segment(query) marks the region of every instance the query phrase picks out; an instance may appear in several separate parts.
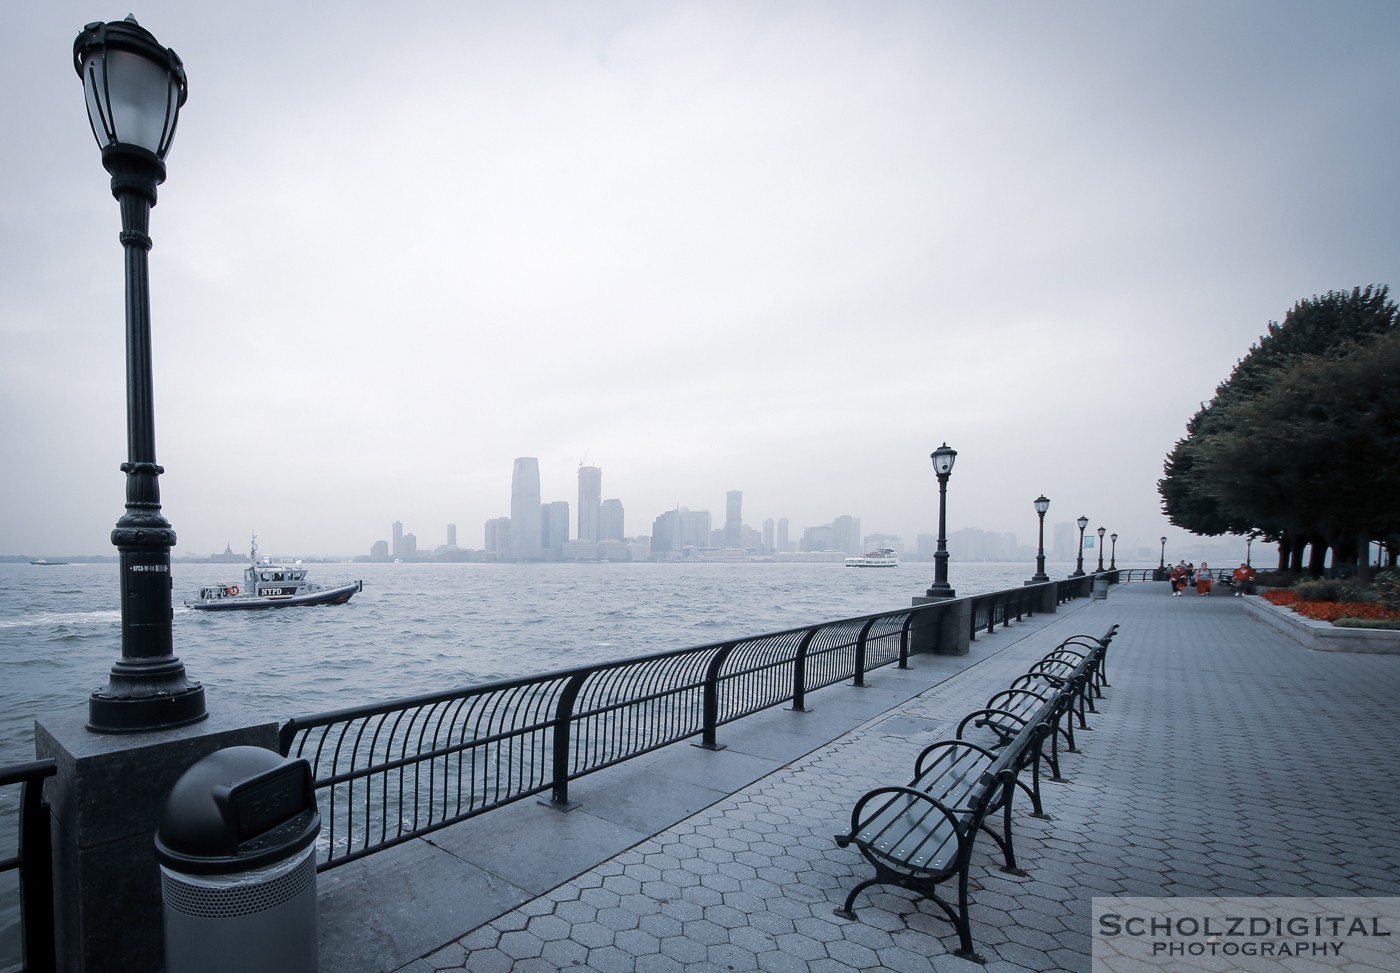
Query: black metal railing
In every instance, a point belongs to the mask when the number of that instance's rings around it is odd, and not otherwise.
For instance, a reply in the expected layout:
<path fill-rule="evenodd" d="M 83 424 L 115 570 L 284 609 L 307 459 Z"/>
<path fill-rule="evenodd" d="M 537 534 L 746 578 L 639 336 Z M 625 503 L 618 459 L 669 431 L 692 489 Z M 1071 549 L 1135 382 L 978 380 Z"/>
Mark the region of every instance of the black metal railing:
<path fill-rule="evenodd" d="M 1137 581 L 1151 581 L 1166 577 L 1161 568 L 1148 568 L 1117 569 L 1118 583 L 1125 583 Z"/>
<path fill-rule="evenodd" d="M 55 967 L 54 905 L 50 823 L 42 797 L 43 781 L 56 773 L 56 766 L 52 758 L 0 768 L 0 800 L 4 801 L 7 818 L 11 816 L 11 801 L 16 800 L 13 810 L 17 837 L 15 853 L 0 860 L 0 874 L 17 873 L 20 942 L 18 951 L 5 947 L 5 953 L 17 953 L 21 970 L 27 973 L 50 973 Z M 9 963 L 9 956 L 0 953 L 0 958 Z"/>
<path fill-rule="evenodd" d="M 719 748 L 718 727 L 753 713 L 787 703 L 801 712 L 808 692 L 849 679 L 859 687 L 868 671 L 892 664 L 904 668 L 912 651 L 938 651 L 945 613 L 970 609 L 969 638 L 1021 619 L 1052 598 L 1056 604 L 1091 594 L 1093 575 L 770 633 L 296 718 L 281 728 L 281 752 L 311 761 L 323 823 L 317 862 L 321 870 L 354 860 L 526 797 L 547 794 L 553 806 L 568 807 L 570 782 L 618 763 L 693 737 L 703 747 Z"/>
<path fill-rule="evenodd" d="M 891 664 L 905 666 L 911 650 L 911 628 L 917 619 L 934 640 L 940 618 L 955 602 L 940 602 L 923 606 L 409 698 L 290 720 L 281 730 L 281 751 L 312 762 L 323 823 L 318 867 L 325 870 L 520 799 L 548 792 L 551 804 L 567 807 L 571 780 L 681 740 L 699 737 L 699 745 L 716 748 L 718 726 L 788 701 L 801 711 L 807 692 L 848 679 L 861 686 L 868 670 Z"/>

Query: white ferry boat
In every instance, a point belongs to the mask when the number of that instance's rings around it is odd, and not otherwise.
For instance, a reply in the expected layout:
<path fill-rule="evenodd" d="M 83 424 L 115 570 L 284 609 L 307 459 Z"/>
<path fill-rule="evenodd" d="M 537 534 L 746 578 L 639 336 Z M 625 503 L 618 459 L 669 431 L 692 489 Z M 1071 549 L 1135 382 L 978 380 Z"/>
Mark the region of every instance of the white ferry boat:
<path fill-rule="evenodd" d="M 231 610 L 346 603 L 356 592 L 362 591 L 362 580 L 331 587 L 307 580 L 307 571 L 298 560 L 293 566 L 280 565 L 265 557 L 259 558 L 254 535 L 250 556 L 251 564 L 244 569 L 243 584 L 223 583 L 201 588 L 197 599 L 185 601 L 187 607 L 198 610 Z"/>
<path fill-rule="evenodd" d="M 898 567 L 899 561 L 896 553 L 893 549 L 881 548 L 867 553 L 863 555 L 845 558 L 845 567 L 872 567 L 876 568 L 893 567 Z"/>

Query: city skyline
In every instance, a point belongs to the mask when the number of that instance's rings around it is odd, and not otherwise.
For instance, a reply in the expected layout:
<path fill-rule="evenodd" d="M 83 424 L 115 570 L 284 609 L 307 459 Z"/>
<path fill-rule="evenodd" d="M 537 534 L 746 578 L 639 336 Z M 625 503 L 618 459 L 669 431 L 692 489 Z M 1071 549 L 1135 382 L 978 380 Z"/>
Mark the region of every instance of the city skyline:
<path fill-rule="evenodd" d="M 542 501 L 537 457 L 518 457 L 514 462 L 511 481 L 511 517 L 493 517 L 484 522 L 482 548 L 458 548 L 455 523 L 446 525 L 447 544 L 423 552 L 425 558 L 473 552 L 488 560 L 666 560 L 685 551 L 726 551 L 758 555 L 804 552 L 835 552 L 853 555 L 884 546 L 924 561 L 933 557 L 935 535 L 920 533 L 907 542 L 902 535 L 864 532 L 860 518 L 847 514 L 835 515 L 828 524 L 801 526 L 801 542 L 791 542 L 788 517 L 764 517 L 759 530 L 743 522 L 741 489 L 725 490 L 725 517 L 722 528 L 711 529 L 712 515 L 708 509 L 694 510 L 679 504 L 652 519 L 650 534 L 626 531 L 624 506 L 620 498 L 602 499 L 603 469 L 581 464 L 576 471 L 579 507 L 598 511 L 588 518 L 580 515 L 576 536 L 570 540 L 570 506 L 567 500 Z M 1035 546 L 1021 544 L 1015 532 L 993 532 L 974 526 L 950 530 L 950 541 L 968 561 L 1025 561 L 1037 556 Z M 1053 560 L 1075 560 L 1081 541 L 1089 551 L 1095 550 L 1096 530 L 1078 536 L 1076 522 L 1054 522 L 1045 554 Z M 417 557 L 416 535 L 404 533 L 402 521 L 392 524 L 392 544 L 377 540 L 371 548 L 371 559 Z M 513 524 L 518 516 L 540 524 L 542 544 L 530 554 L 523 554 L 511 539 L 521 533 Z M 1154 550 L 1146 545 L 1130 545 L 1125 538 L 1124 553 L 1141 560 Z M 1117 537 L 1114 531 L 1112 552 L 1106 554 L 1110 564 L 1117 551 Z M 638 542 L 628 548 L 622 542 Z"/>

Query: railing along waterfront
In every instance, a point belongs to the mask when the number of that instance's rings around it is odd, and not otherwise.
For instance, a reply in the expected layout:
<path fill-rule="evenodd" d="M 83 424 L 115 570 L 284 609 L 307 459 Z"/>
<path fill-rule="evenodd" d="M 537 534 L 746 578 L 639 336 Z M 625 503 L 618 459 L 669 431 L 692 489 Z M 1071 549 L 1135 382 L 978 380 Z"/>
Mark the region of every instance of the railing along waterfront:
<path fill-rule="evenodd" d="M 956 599 L 893 611 L 418 696 L 289 720 L 281 729 L 281 753 L 311 761 L 323 823 L 318 856 L 318 870 L 349 862 L 521 799 L 548 792 L 553 806 L 568 807 L 570 781 L 671 744 L 699 736 L 701 746 L 717 748 L 719 726 L 789 701 L 800 712 L 808 692 L 848 679 L 859 687 L 868 671 L 887 665 L 907 666 L 916 625 L 920 652 L 939 651 L 943 616 L 968 599 Z M 1033 613 L 1045 584 L 974 598 L 970 636 Z M 1057 582 L 1056 602 L 1089 595 L 1092 576 Z"/>
<path fill-rule="evenodd" d="M 28 973 L 47 973 L 55 968 L 55 951 L 52 862 L 50 821 L 42 800 L 43 781 L 56 773 L 56 764 L 51 758 L 0 768 L 0 794 L 8 805 L 14 792 L 5 789 L 18 787 L 17 813 L 15 817 L 16 854 L 0 858 L 0 874 L 18 873 L 20 929 L 19 969 Z"/>

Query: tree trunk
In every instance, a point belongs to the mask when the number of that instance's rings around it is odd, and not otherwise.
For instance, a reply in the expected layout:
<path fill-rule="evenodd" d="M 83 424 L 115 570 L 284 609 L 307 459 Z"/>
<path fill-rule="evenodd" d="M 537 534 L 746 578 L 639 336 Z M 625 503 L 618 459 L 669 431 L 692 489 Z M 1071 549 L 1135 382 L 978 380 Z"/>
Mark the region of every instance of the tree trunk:
<path fill-rule="evenodd" d="M 1323 538 L 1314 535 L 1310 537 L 1311 550 L 1307 571 L 1313 577 L 1319 577 L 1323 575 L 1329 549 L 1327 541 Z"/>
<path fill-rule="evenodd" d="M 1371 579 L 1370 550 L 1370 542 L 1368 536 L 1363 533 L 1356 538 L 1357 566 L 1356 579 L 1361 585 L 1369 584 Z"/>
<path fill-rule="evenodd" d="M 1289 570 L 1296 573 L 1301 573 L 1305 567 L 1303 558 L 1306 547 L 1305 541 L 1300 535 L 1290 534 L 1289 540 L 1290 546 Z"/>

